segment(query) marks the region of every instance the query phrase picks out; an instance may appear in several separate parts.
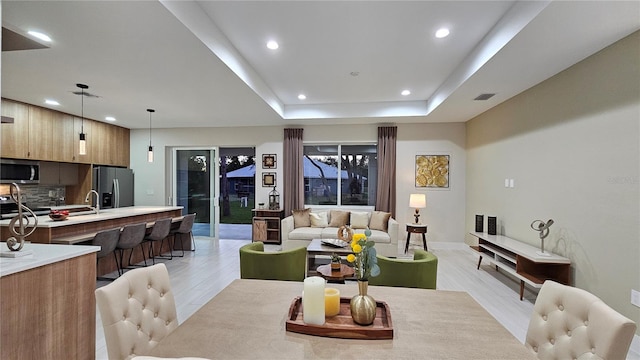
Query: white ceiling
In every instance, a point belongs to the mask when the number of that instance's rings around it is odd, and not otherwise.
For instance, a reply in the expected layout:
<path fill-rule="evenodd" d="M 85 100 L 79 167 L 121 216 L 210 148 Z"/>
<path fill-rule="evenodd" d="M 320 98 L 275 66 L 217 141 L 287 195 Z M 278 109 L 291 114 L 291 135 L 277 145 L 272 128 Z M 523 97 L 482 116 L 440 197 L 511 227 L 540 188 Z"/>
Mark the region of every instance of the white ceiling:
<path fill-rule="evenodd" d="M 366 123 L 462 122 L 473 117 L 561 71 L 640 28 L 640 1 L 244 1 L 6 1 L 2 2 L 2 25 L 15 31 L 39 30 L 53 38 L 49 49 L 2 51 L 2 96 L 80 116 L 80 97 L 72 94 L 78 82 L 89 85 L 88 91 L 100 98 L 85 98 L 84 116 L 101 121 L 108 115 L 118 118 L 115 124 L 133 129 L 149 127 L 147 108 L 154 108 L 153 123 L 155 128 Z M 432 34 L 443 25 L 451 29 L 450 36 L 437 40 Z M 264 46 L 269 39 L 276 39 L 281 47 L 274 52 Z M 488 101 L 473 101 L 480 93 L 497 93 Z M 62 105 L 54 107 L 43 104 L 45 99 L 55 99 Z M 402 89 L 411 89 L 411 96 L 399 95 Z M 299 92 L 308 95 L 305 101 L 297 100 Z"/>

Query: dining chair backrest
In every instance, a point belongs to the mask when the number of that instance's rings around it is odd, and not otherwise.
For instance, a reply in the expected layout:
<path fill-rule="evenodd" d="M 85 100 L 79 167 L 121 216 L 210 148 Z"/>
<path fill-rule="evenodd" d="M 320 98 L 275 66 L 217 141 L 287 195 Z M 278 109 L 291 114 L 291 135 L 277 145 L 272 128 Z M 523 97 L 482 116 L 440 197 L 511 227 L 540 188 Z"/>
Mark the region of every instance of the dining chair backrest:
<path fill-rule="evenodd" d="M 109 359 L 130 359 L 138 355 L 148 355 L 154 346 L 179 326 L 175 302 L 168 272 L 164 264 L 157 264 L 152 266 L 130 270 L 111 283 L 95 290 L 96 302 L 103 326 Z"/>
<path fill-rule="evenodd" d="M 194 224 L 196 214 L 194 212 L 193 214 L 189 214 L 184 216 L 180 224 L 179 228 L 174 231 L 177 233 L 181 233 L 185 234 L 191 232 Z"/>
<path fill-rule="evenodd" d="M 121 232 L 118 243 L 117 248 L 122 249 L 128 249 L 133 248 L 141 244 L 144 239 L 146 231 L 146 223 L 140 223 L 138 224 L 132 224 L 124 226 Z"/>
<path fill-rule="evenodd" d="M 94 237 L 92 241 L 92 245 L 96 246 L 100 246 L 101 248 L 97 253 L 97 258 L 99 259 L 113 252 L 116 248 L 120 235 L 120 228 L 114 228 L 114 229 L 99 231 Z"/>
<path fill-rule="evenodd" d="M 161 240 L 166 238 L 169 234 L 172 222 L 171 218 L 156 220 L 153 226 L 151 233 L 144 239 L 155 241 Z"/>
<path fill-rule="evenodd" d="M 537 355 L 538 359 L 573 359 L 578 358 L 620 360 L 625 359 L 636 329 L 636 324 L 632 321 L 611 308 L 596 296 L 582 289 L 560 284 L 554 281 L 546 280 L 541 288 L 535 302 L 526 337 L 525 345 Z"/>

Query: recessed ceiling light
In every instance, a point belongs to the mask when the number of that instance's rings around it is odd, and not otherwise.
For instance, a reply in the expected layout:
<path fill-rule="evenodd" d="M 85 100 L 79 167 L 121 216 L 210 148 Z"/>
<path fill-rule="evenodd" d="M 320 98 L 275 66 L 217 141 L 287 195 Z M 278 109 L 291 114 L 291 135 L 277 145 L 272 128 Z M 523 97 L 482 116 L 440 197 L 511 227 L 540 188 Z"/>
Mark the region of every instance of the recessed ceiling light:
<path fill-rule="evenodd" d="M 298 97 L 299 100 L 304 100 L 306 99 L 306 95 L 302 94 L 299 94 Z"/>
<path fill-rule="evenodd" d="M 39 39 L 47 42 L 51 42 L 52 41 L 50 37 L 48 35 L 35 31 L 28 31 L 28 34 L 33 36 Z"/>
<path fill-rule="evenodd" d="M 270 50 L 275 50 L 279 48 L 279 44 L 275 41 L 273 40 L 271 40 L 267 42 L 267 48 L 272 49 Z"/>
<path fill-rule="evenodd" d="M 406 89 L 402 91 L 401 94 L 401 95 L 406 96 L 410 95 L 411 93 L 411 91 L 410 90 L 406 90 Z"/>
<path fill-rule="evenodd" d="M 443 38 L 449 35 L 450 32 L 449 29 L 445 28 L 439 28 L 441 29 L 437 30 L 435 34 L 436 38 Z"/>
<path fill-rule="evenodd" d="M 116 118 L 112 116 L 106 116 L 105 119 L 107 121 L 116 121 Z"/>
<path fill-rule="evenodd" d="M 56 100 L 46 99 L 45 102 L 47 105 L 51 105 L 56 106 L 60 105 L 59 102 L 55 101 Z"/>

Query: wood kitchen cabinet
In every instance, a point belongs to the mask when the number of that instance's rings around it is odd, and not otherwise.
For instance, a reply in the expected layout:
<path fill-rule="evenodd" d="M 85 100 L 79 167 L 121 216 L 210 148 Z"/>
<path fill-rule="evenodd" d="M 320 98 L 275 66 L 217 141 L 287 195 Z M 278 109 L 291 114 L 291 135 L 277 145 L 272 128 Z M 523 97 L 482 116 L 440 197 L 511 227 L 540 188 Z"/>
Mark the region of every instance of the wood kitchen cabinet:
<path fill-rule="evenodd" d="M 13 119 L 13 122 L 7 123 L 3 122 L 1 125 L 0 138 L 1 142 L 0 146 L 1 156 L 7 158 L 28 159 L 29 145 L 29 105 L 8 100 L 2 99 L 1 104 L 1 116 Z"/>
<path fill-rule="evenodd" d="M 129 129 L 105 123 L 77 117 L 67 114 L 36 106 L 22 103 L 2 98 L 2 116 L 12 118 L 13 122 L 2 123 L 1 140 L 1 156 L 5 158 L 26 159 L 86 164 L 108 165 L 128 167 L 130 162 L 130 138 Z M 86 134 L 87 148 L 87 155 L 79 155 L 79 135 L 82 131 Z"/>
<path fill-rule="evenodd" d="M 43 108 L 30 106 L 29 111 L 29 149 L 28 158 L 36 160 L 47 160 L 52 159 L 52 153 L 54 141 L 53 131 L 55 119 L 54 112 Z"/>
<path fill-rule="evenodd" d="M 40 185 L 74 185 L 78 184 L 78 164 L 57 162 L 42 161 L 40 164 Z"/>

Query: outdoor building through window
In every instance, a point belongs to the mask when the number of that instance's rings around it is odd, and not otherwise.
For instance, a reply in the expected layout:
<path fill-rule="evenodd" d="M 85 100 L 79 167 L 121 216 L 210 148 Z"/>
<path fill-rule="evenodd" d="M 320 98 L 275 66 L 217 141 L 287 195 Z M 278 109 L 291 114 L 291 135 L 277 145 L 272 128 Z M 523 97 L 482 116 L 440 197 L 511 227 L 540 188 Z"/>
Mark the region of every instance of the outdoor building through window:
<path fill-rule="evenodd" d="M 361 206 L 375 206 L 377 179 L 377 148 L 376 144 L 350 145 L 331 144 L 333 145 L 305 145 L 303 162 L 304 170 L 304 181 L 305 205 Z"/>

